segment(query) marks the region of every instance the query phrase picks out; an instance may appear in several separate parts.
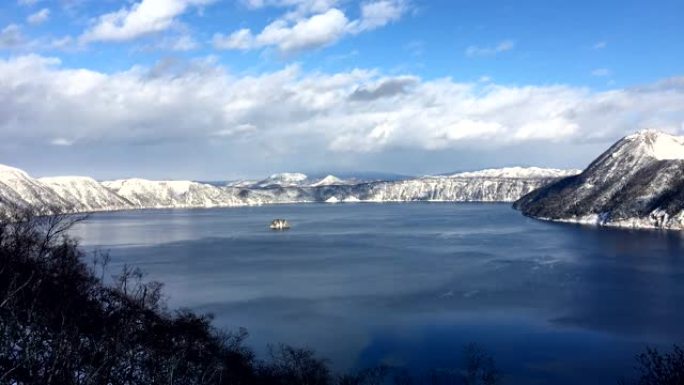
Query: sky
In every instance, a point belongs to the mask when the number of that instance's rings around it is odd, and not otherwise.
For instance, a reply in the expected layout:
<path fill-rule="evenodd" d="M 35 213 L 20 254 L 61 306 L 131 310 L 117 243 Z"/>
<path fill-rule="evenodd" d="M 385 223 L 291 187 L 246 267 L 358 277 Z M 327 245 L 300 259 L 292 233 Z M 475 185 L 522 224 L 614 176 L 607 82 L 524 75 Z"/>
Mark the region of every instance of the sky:
<path fill-rule="evenodd" d="M 563 168 L 582 168 L 618 138 L 648 127 L 684 135 L 684 2 L 680 0 L 620 1 L 546 0 L 3 0 L 0 6 L 0 163 L 24 169 L 34 176 L 87 175 L 100 179 L 124 178 L 219 180 L 260 177 L 278 172 L 333 173 L 374 172 L 419 175 L 518 165 Z"/>

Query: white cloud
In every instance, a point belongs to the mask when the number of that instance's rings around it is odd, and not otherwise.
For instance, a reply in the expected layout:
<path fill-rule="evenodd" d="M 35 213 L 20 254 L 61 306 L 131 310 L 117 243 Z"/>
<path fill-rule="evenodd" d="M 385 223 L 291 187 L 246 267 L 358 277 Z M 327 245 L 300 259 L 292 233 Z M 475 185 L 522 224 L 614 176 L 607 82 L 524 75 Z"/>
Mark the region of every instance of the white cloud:
<path fill-rule="evenodd" d="M 426 150 L 518 144 L 529 142 L 555 142 L 610 140 L 646 126 L 681 132 L 684 119 L 684 78 L 674 78 L 641 87 L 598 92 L 570 86 L 503 86 L 492 83 L 458 83 L 448 78 L 425 81 L 413 76 L 386 76 L 375 71 L 357 70 L 333 74 L 304 73 L 296 66 L 256 76 L 234 76 L 211 60 L 161 66 L 151 69 L 136 67 L 127 71 L 109 74 L 83 69 L 63 68 L 58 60 L 33 55 L 0 60 L 0 135 L 4 141 L 14 143 L 41 143 L 60 145 L 84 143 L 150 143 L 172 141 L 241 141 L 240 149 L 256 152 L 258 148 L 306 145 L 341 152 L 371 152 L 397 148 Z"/>
<path fill-rule="evenodd" d="M 592 69 L 591 75 L 597 77 L 607 77 L 612 75 L 612 71 L 610 69 L 604 68 L 598 68 L 593 70 Z"/>
<path fill-rule="evenodd" d="M 73 145 L 74 142 L 70 140 L 63 138 L 56 138 L 50 142 L 51 145 L 58 146 L 69 146 Z"/>
<path fill-rule="evenodd" d="M 260 34 L 253 36 L 249 30 L 244 29 L 237 31 L 226 37 L 219 35 L 214 36 L 214 43 L 217 48 L 226 49 L 250 49 L 268 46 L 276 46 L 283 52 L 294 52 L 323 46 L 334 43 L 345 34 L 348 23 L 347 19 L 343 12 L 333 8 L 321 14 L 314 15 L 309 18 L 301 20 L 292 25 L 282 19 L 276 21 L 268 25 Z"/>
<path fill-rule="evenodd" d="M 216 0 L 142 0 L 127 7 L 122 8 L 118 11 L 102 15 L 96 19 L 94 23 L 81 37 L 82 42 L 109 41 L 125 41 L 135 39 L 142 36 L 163 31 L 170 28 L 177 22 L 177 18 L 184 13 L 191 7 L 203 6 L 214 2 Z"/>
<path fill-rule="evenodd" d="M 16 48 L 24 44 L 25 40 L 22 34 L 21 27 L 15 24 L 10 24 L 3 28 L 0 32 L 0 49 L 7 49 Z"/>
<path fill-rule="evenodd" d="M 217 49 L 249 50 L 272 46 L 277 47 L 282 53 L 288 53 L 317 48 L 333 44 L 345 36 L 356 34 L 382 27 L 388 24 L 399 20 L 408 8 L 407 2 L 403 0 L 379 0 L 363 3 L 360 9 L 360 18 L 350 21 L 342 10 L 336 7 L 338 0 L 247 0 L 246 4 L 251 8 L 272 7 L 289 7 L 293 9 L 269 24 L 260 32 L 256 34 L 250 29 L 240 29 L 228 35 L 215 34 L 213 39 L 214 45 Z"/>
<path fill-rule="evenodd" d="M 330 9 L 336 7 L 340 2 L 340 0 L 245 0 L 241 1 L 250 9 L 258 9 L 268 7 L 289 8 L 293 9 L 287 14 L 287 17 L 294 17 L 326 12 Z"/>
<path fill-rule="evenodd" d="M 494 46 L 489 46 L 483 47 L 474 45 L 467 48 L 464 54 L 469 57 L 486 56 L 492 56 L 501 53 L 513 50 L 516 44 L 513 40 L 505 40 L 500 42 Z"/>
<path fill-rule="evenodd" d="M 403 16 L 407 9 L 407 5 L 405 1 L 385 0 L 375 1 L 362 4 L 361 9 L 361 18 L 357 21 L 357 25 L 353 26 L 359 32 L 373 29 L 385 26 L 389 23 L 397 21 Z"/>
<path fill-rule="evenodd" d="M 50 11 L 48 8 L 44 8 L 32 14 L 27 17 L 27 22 L 34 25 L 41 24 L 45 22 L 49 19 L 50 15 Z"/>
<path fill-rule="evenodd" d="M 606 48 L 607 46 L 607 42 L 603 41 L 598 41 L 591 47 L 596 50 L 600 50 Z"/>

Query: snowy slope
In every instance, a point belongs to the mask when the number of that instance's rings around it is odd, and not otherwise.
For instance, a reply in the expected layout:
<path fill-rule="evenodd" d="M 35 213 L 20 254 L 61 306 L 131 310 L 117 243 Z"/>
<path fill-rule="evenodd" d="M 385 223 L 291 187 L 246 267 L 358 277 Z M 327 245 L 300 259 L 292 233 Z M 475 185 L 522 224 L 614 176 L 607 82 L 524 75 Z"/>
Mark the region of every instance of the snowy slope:
<path fill-rule="evenodd" d="M 31 177 L 23 171 L 16 168 L 0 165 L 0 206 L 4 206 L 10 204 L 24 207 L 29 206 L 43 207 L 52 206 L 65 209 L 70 206 L 69 202 L 65 201 L 54 191 L 49 187 L 37 180 Z"/>
<path fill-rule="evenodd" d="M 396 181 L 387 181 L 352 184 L 322 184 L 310 187 L 254 189 L 246 189 L 243 194 L 251 200 L 263 203 L 274 202 L 278 203 L 297 202 L 328 202 L 332 201 L 347 202 L 367 201 L 376 202 L 392 201 L 397 202 L 415 201 L 488 202 L 512 202 L 535 189 L 557 180 L 558 178 L 541 176 L 553 174 L 552 172 L 544 173 L 528 178 L 521 177 L 504 171 L 492 170 L 492 176 L 480 177 L 474 176 L 452 177 L 427 177 Z M 574 171 L 567 171 L 565 175 L 574 173 Z"/>
<path fill-rule="evenodd" d="M 118 210 L 133 208 L 132 204 L 95 180 L 88 177 L 52 177 L 48 178 L 40 178 L 38 181 L 51 189 L 64 200 L 73 204 L 75 210 L 80 211 L 95 211 Z"/>
<path fill-rule="evenodd" d="M 327 175 L 327 176 L 316 182 L 310 185 L 313 187 L 324 186 L 349 184 L 350 183 L 337 177 L 333 175 Z"/>
<path fill-rule="evenodd" d="M 534 189 L 556 180 L 547 175 L 559 175 L 557 170 L 545 171 L 541 169 L 524 173 L 520 169 L 492 170 L 448 177 L 428 177 L 404 180 L 355 183 L 330 176 L 313 183 L 303 174 L 276 174 L 254 185 L 219 186 L 189 181 L 156 181 L 141 179 L 124 179 L 99 183 L 92 178 L 82 177 L 59 177 L 35 179 L 15 168 L 0 166 L 0 202 L 23 205 L 54 206 L 70 212 L 101 211 L 129 209 L 226 207 L 250 205 L 316 202 L 450 201 L 454 202 L 465 201 L 506 202 L 515 200 Z"/>
<path fill-rule="evenodd" d="M 509 168 L 491 169 L 487 169 L 478 171 L 457 173 L 448 176 L 452 178 L 514 178 L 519 179 L 521 178 L 529 179 L 560 178 L 579 174 L 582 170 L 566 170 L 546 168 L 530 167 L 525 168 L 521 167 L 507 167 Z"/>
<path fill-rule="evenodd" d="M 377 201 L 413 201 L 417 200 L 440 201 L 455 201 L 504 202 L 512 202 L 524 195 L 554 180 L 550 178 L 481 177 L 449 177 L 447 178 L 428 178 L 386 183 L 379 183 L 374 186 L 370 199 Z"/>
<path fill-rule="evenodd" d="M 179 208 L 202 207 L 223 207 L 238 206 L 246 203 L 234 194 L 232 189 L 218 187 L 211 185 L 188 181 L 154 181 L 142 179 L 123 179 L 125 180 L 108 181 L 101 183 L 106 187 L 138 208 Z"/>
<path fill-rule="evenodd" d="M 563 179 L 555 183 L 528 194 L 515 203 L 515 207 L 526 215 L 541 218 L 557 220 L 615 226 L 668 228 L 677 229 L 684 229 L 684 138 L 654 131 L 644 131 L 625 137 L 600 156 L 580 175 Z"/>
<path fill-rule="evenodd" d="M 305 185 L 309 179 L 307 175 L 300 173 L 277 173 L 279 174 L 274 174 L 265 179 L 258 182 L 249 187 L 271 187 L 275 186 L 286 187 L 293 187 Z"/>

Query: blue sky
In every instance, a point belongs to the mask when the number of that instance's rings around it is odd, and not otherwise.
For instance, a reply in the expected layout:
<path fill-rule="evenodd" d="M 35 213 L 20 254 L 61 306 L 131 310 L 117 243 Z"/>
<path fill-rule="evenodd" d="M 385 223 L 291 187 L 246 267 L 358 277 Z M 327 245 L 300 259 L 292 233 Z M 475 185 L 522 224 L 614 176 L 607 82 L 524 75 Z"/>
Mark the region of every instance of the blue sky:
<path fill-rule="evenodd" d="M 23 167 L 38 175 L 85 174 L 106 178 L 136 175 L 153 178 L 219 179 L 262 175 L 282 171 L 329 172 L 359 170 L 420 174 L 519 164 L 555 167 L 582 167 L 607 144 L 630 132 L 649 127 L 676 133 L 684 132 L 684 56 L 684 1 L 606 1 L 314 0 L 6 0 L 0 7 L 0 103 L 0 132 L 6 139 L 0 146 L 0 163 Z"/>

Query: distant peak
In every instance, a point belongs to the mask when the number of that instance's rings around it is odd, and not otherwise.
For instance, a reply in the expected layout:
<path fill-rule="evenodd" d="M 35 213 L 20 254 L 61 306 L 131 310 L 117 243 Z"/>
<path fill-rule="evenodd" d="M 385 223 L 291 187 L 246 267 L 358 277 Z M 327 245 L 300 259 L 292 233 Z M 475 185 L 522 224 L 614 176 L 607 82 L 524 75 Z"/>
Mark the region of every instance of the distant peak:
<path fill-rule="evenodd" d="M 308 180 L 308 176 L 304 174 L 300 173 L 294 173 L 286 172 L 284 173 L 278 173 L 270 175 L 269 177 L 254 184 L 256 186 L 264 187 L 271 186 L 297 186 L 303 184 Z"/>
<path fill-rule="evenodd" d="M 294 173 L 286 172 L 284 173 L 279 173 L 273 174 L 267 179 L 278 180 L 299 181 L 307 180 L 308 176 L 302 173 Z"/>
<path fill-rule="evenodd" d="M 318 186 L 345 184 L 345 181 L 333 175 L 327 175 L 326 177 L 311 185 L 315 187 Z"/>

